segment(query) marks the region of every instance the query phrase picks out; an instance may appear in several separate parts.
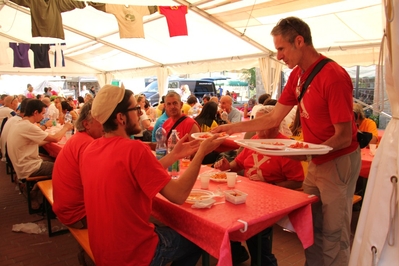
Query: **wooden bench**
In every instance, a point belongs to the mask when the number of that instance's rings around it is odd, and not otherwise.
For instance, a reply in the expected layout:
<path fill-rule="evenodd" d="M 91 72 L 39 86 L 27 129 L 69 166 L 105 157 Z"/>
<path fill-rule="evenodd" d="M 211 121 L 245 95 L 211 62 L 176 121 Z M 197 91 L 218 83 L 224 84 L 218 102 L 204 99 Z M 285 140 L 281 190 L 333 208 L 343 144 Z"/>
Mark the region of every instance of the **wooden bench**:
<path fill-rule="evenodd" d="M 91 250 L 89 242 L 88 231 L 87 229 L 77 229 L 68 227 L 69 230 L 79 244 L 91 259 L 94 263 L 95 262 L 94 257 Z"/>
<path fill-rule="evenodd" d="M 52 180 L 44 180 L 46 181 L 41 181 L 37 183 L 38 186 L 42 192 L 44 197 L 45 208 L 46 212 L 48 228 L 49 236 L 50 237 L 68 232 L 69 231 L 74 237 L 87 254 L 94 262 L 94 258 L 92 252 L 90 248 L 88 236 L 88 229 L 78 229 L 72 228 L 67 226 L 68 229 L 56 231 L 57 232 L 52 232 L 51 221 L 50 214 L 51 216 L 51 210 L 53 203 L 53 193 Z"/>
<path fill-rule="evenodd" d="M 51 218 L 52 214 L 53 196 L 52 179 L 38 182 L 37 181 L 37 185 L 41 191 L 43 195 L 43 201 L 45 209 L 46 214 L 47 222 L 48 233 L 49 237 L 66 233 L 69 231 L 67 229 L 59 230 L 55 232 L 52 231 Z"/>

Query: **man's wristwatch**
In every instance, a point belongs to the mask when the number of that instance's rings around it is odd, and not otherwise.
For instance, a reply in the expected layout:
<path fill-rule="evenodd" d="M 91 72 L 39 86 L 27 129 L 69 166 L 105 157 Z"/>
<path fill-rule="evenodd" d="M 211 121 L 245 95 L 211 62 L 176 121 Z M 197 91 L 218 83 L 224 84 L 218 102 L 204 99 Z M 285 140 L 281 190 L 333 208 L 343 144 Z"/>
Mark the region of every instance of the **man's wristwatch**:
<path fill-rule="evenodd" d="M 306 155 L 306 161 L 309 162 L 312 160 L 312 155 Z"/>

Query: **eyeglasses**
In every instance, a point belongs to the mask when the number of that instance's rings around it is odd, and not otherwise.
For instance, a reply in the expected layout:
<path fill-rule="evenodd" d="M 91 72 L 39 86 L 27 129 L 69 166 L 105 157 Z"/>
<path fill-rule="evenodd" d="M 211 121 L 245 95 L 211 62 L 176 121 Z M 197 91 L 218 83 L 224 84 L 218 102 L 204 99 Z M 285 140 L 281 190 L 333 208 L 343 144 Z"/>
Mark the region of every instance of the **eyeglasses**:
<path fill-rule="evenodd" d="M 276 24 L 279 26 L 283 26 L 283 27 L 288 24 L 291 28 L 295 30 L 298 35 L 302 35 L 300 34 L 300 30 L 299 32 L 296 27 L 286 18 L 282 19 Z"/>
<path fill-rule="evenodd" d="M 19 100 L 18 99 L 18 96 L 13 96 L 13 100 L 11 102 L 12 104 L 15 99 Z"/>
<path fill-rule="evenodd" d="M 138 106 L 130 108 L 129 107 L 126 111 L 126 113 L 130 111 L 137 111 L 140 116 L 142 114 L 141 110 L 141 106 L 139 104 Z"/>

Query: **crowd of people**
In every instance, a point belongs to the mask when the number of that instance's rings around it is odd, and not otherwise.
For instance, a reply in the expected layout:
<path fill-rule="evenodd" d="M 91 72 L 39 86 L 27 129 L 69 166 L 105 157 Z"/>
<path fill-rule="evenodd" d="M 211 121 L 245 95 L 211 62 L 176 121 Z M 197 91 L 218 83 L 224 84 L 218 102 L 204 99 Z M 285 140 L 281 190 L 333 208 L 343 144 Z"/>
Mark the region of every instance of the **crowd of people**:
<path fill-rule="evenodd" d="M 188 196 L 197 178 L 202 163 L 212 163 L 215 169 L 238 172 L 254 182 L 263 182 L 292 189 L 303 188 L 304 193 L 317 195 L 320 200 L 312 205 L 314 232 L 314 244 L 305 250 L 306 266 L 347 265 L 349 259 L 352 200 L 360 168 L 360 152 L 356 137 L 357 127 L 375 132 L 376 128 L 364 116 L 361 106 L 353 106 L 351 81 L 346 71 L 335 62 L 328 62 L 313 79 L 311 88 L 300 98 L 301 87 L 316 65 L 325 58 L 314 49 L 309 26 L 299 18 L 290 17 L 280 20 L 271 33 L 277 52 L 277 59 L 283 61 L 293 70 L 279 100 L 274 100 L 267 94 L 259 95 L 258 99 L 251 98 L 241 111 L 233 106 L 237 96 L 228 91 L 220 97 L 205 95 L 200 99 L 191 94 L 187 85 L 182 86 L 181 93 L 169 91 L 154 109 L 143 95 L 133 95 L 132 90 L 106 84 L 98 92 L 92 89 L 80 93 L 78 100 L 52 95 L 51 88 L 46 88 L 40 98 L 33 94 L 32 86 L 28 84 L 26 97 L 2 95 L 0 99 L 1 139 L 2 156 L 10 156 L 19 181 L 34 175 L 45 175 L 53 179 L 54 211 L 61 222 L 73 228 L 88 228 L 91 250 L 98 265 L 164 265 L 171 262 L 175 265 L 196 265 L 202 250 L 172 229 L 150 222 L 152 201 L 158 192 L 173 203 L 182 204 Z M 230 161 L 222 155 L 209 156 L 223 141 L 214 136 L 201 142 L 194 140 L 190 135 L 198 132 L 226 133 L 247 132 L 246 138 L 259 139 L 287 139 L 292 137 L 316 144 L 324 144 L 332 147 L 332 151 L 326 155 L 271 156 L 263 155 L 248 149 L 240 149 Z M 259 248 L 258 235 L 248 239 L 247 243 L 252 265 L 277 265 L 277 261 L 271 250 L 271 227 L 260 232 L 262 264 L 257 261 Z M 155 133 L 160 126 L 169 134 L 174 128 L 181 138 L 172 151 L 158 161 L 144 141 L 156 142 Z M 57 142 L 73 127 L 76 132 L 66 143 L 55 161 L 42 159 L 38 147 L 47 142 Z M 191 163 L 178 179 L 172 179 L 166 169 L 177 160 L 191 156 Z M 239 243 L 231 242 L 234 264 L 246 261 L 249 257 L 246 248 Z M 48 132 L 54 121 L 63 126 L 54 135 Z M 306 177 L 301 162 L 309 162 Z M 64 121 L 68 112 L 72 117 L 72 121 Z M 223 90 L 220 86 L 218 91 L 221 95 Z"/>

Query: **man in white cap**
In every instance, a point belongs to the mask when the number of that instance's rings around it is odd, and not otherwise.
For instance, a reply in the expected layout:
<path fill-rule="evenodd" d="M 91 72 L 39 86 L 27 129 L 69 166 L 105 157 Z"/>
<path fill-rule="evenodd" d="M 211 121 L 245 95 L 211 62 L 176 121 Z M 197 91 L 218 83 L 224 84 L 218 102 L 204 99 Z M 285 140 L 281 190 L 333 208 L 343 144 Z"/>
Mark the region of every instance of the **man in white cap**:
<path fill-rule="evenodd" d="M 202 251 L 195 245 L 168 227 L 158 227 L 149 222 L 152 206 L 152 200 L 158 192 L 173 203 L 183 204 L 190 192 L 197 178 L 203 157 L 220 145 L 224 140 L 216 140 L 215 136 L 204 141 L 199 145 L 197 141 L 185 143 L 187 135 L 181 139 L 170 154 L 157 161 L 148 146 L 137 140 L 130 140 L 130 135 L 140 132 L 139 118 L 141 109 L 131 91 L 111 85 L 105 85 L 98 93 L 93 103 L 91 115 L 104 126 L 104 137 L 94 140 L 86 149 L 82 156 L 82 163 L 80 167 L 84 190 L 84 196 L 90 244 L 97 265 L 161 265 L 173 261 L 180 265 L 196 265 Z M 165 168 L 177 160 L 196 152 L 196 154 L 185 172 L 177 179 L 171 179 Z"/>

